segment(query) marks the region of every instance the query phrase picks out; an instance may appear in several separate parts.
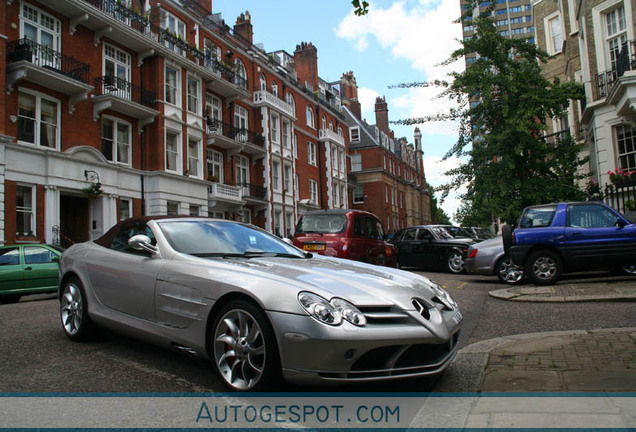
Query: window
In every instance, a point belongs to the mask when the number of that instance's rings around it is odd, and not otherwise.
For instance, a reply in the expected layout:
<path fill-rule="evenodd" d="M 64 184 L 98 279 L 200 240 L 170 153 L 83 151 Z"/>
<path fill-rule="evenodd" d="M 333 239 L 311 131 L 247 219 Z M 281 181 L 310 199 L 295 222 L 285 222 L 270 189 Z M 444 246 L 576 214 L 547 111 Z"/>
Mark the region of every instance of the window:
<path fill-rule="evenodd" d="M 282 223 L 282 211 L 276 210 L 274 213 L 274 234 L 279 237 L 283 236 L 282 235 L 283 230 Z"/>
<path fill-rule="evenodd" d="M 357 185 L 353 192 L 353 203 L 356 204 L 362 204 L 364 201 L 364 185 Z"/>
<path fill-rule="evenodd" d="M 235 169 L 236 179 L 237 185 L 241 186 L 250 185 L 250 181 L 249 158 L 239 155 L 235 155 Z"/>
<path fill-rule="evenodd" d="M 352 127 L 349 129 L 350 135 L 350 140 L 351 142 L 355 142 L 360 140 L 360 131 L 359 127 Z"/>
<path fill-rule="evenodd" d="M 338 183 L 335 180 L 332 185 L 332 197 L 334 209 L 340 206 L 339 191 Z"/>
<path fill-rule="evenodd" d="M 34 92 L 29 92 L 21 90 L 18 95 L 18 141 L 52 149 L 59 149 L 60 102 L 56 100 Z"/>
<path fill-rule="evenodd" d="M 188 76 L 187 91 L 187 110 L 195 114 L 199 114 L 200 85 L 200 80 L 192 76 Z"/>
<path fill-rule="evenodd" d="M 180 135 L 172 131 L 166 131 L 166 149 L 165 147 L 166 154 L 165 158 L 166 158 L 165 166 L 166 170 L 178 172 L 180 165 Z"/>
<path fill-rule="evenodd" d="M 243 63 L 240 59 L 236 58 L 235 61 L 235 73 L 234 80 L 237 85 L 245 89 L 247 89 L 248 84 L 247 79 L 247 74 L 246 69 Z"/>
<path fill-rule="evenodd" d="M 259 74 L 259 87 L 261 91 L 266 91 L 267 89 L 267 84 L 265 76 L 263 73 Z"/>
<path fill-rule="evenodd" d="M 602 206 L 593 204 L 569 204 L 567 210 L 567 226 L 578 228 L 612 228 L 616 226 L 616 215 L 614 214 L 608 209 Z"/>
<path fill-rule="evenodd" d="M 326 118 L 323 114 L 321 123 L 322 125 L 322 129 L 326 129 L 327 127 Z"/>
<path fill-rule="evenodd" d="M 21 6 L 20 25 L 20 36 L 42 45 L 47 49 L 40 50 L 40 55 L 31 60 L 40 66 L 49 66 L 60 70 L 59 58 L 52 54 L 61 50 L 61 22 L 50 15 L 31 5 L 22 2 Z"/>
<path fill-rule="evenodd" d="M 248 138 L 248 111 L 243 107 L 235 104 L 234 113 L 234 126 L 239 130 L 235 137 L 236 140 L 242 142 L 246 142 Z"/>
<path fill-rule="evenodd" d="M 126 219 L 132 216 L 131 205 L 131 201 L 130 199 L 120 198 L 119 201 L 118 209 L 118 213 L 119 221 L 121 221 Z"/>
<path fill-rule="evenodd" d="M 200 206 L 191 204 L 189 207 L 189 215 L 192 216 L 199 216 L 200 214 Z"/>
<path fill-rule="evenodd" d="M 291 171 L 291 166 L 286 164 L 284 166 L 284 180 L 283 178 L 284 186 L 284 190 L 287 194 L 291 192 L 291 176 L 292 178 Z"/>
<path fill-rule="evenodd" d="M 56 257 L 57 255 L 48 249 L 44 247 L 38 246 L 25 246 L 23 250 L 24 254 L 25 262 L 26 265 L 35 264 L 44 264 L 53 262 L 53 257 Z"/>
<path fill-rule="evenodd" d="M 285 229 L 286 233 L 286 237 L 291 238 L 293 237 L 294 231 L 293 232 L 294 224 L 294 220 L 293 213 L 287 211 L 286 216 L 286 227 Z"/>
<path fill-rule="evenodd" d="M 272 81 L 271 88 L 271 92 L 274 96 L 278 97 L 278 83 L 277 85 L 276 81 Z"/>
<path fill-rule="evenodd" d="M 562 49 L 563 39 L 560 14 L 556 13 L 546 17 L 544 21 L 546 33 L 546 44 L 547 50 L 549 54 L 553 54 L 560 53 Z"/>
<path fill-rule="evenodd" d="M 333 148 L 332 146 L 331 159 L 332 169 L 333 171 L 337 171 L 338 169 L 338 165 L 339 161 L 338 156 L 338 149 L 334 146 Z"/>
<path fill-rule="evenodd" d="M 131 141 L 132 137 L 130 124 L 114 118 L 104 117 L 102 120 L 102 154 L 110 161 L 120 163 L 126 165 L 130 165 L 131 157 Z"/>
<path fill-rule="evenodd" d="M 222 122 L 223 118 L 222 109 L 222 104 L 221 99 L 217 97 L 210 94 L 206 94 L 206 107 L 205 111 L 207 118 L 207 128 L 208 132 L 217 133 L 222 133 Z"/>
<path fill-rule="evenodd" d="M 361 171 L 362 167 L 361 154 L 354 154 L 352 155 L 351 156 L 351 171 L 354 172 Z"/>
<path fill-rule="evenodd" d="M 309 180 L 309 186 L 310 198 L 309 198 L 312 203 L 318 205 L 318 183 L 314 180 Z"/>
<path fill-rule="evenodd" d="M 24 186 L 18 185 L 16 193 L 16 233 L 18 237 L 23 236 L 35 236 L 35 213 L 33 204 L 36 202 L 35 197 L 35 188 L 32 186 Z"/>
<path fill-rule="evenodd" d="M 615 73 L 616 73 L 619 58 L 619 54 L 623 46 L 627 43 L 627 39 L 624 7 L 621 6 L 605 14 L 605 18 L 606 40 L 608 52 L 610 69 Z"/>
<path fill-rule="evenodd" d="M 290 135 L 290 124 L 288 120 L 283 119 L 282 122 L 282 144 L 284 148 L 291 148 Z"/>
<path fill-rule="evenodd" d="M 201 139 L 194 137 L 189 137 L 188 142 L 188 172 L 190 176 L 200 177 L 201 173 Z"/>
<path fill-rule="evenodd" d="M 278 114 L 272 113 L 270 119 L 271 123 L 270 127 L 271 135 L 271 141 L 274 143 L 279 143 L 279 122 L 280 118 Z"/>
<path fill-rule="evenodd" d="M 129 100 L 132 98 L 131 89 L 129 85 L 131 72 L 131 58 L 129 54 L 111 45 L 104 44 L 104 66 L 103 75 L 106 77 L 104 91 L 114 94 L 118 97 Z"/>
<path fill-rule="evenodd" d="M 166 214 L 169 215 L 179 215 L 179 202 L 167 201 L 167 209 Z"/>
<path fill-rule="evenodd" d="M 215 150 L 208 149 L 207 152 L 207 173 L 208 179 L 212 182 L 223 182 L 223 154 Z"/>
<path fill-rule="evenodd" d="M 294 98 L 291 92 L 288 92 L 286 96 L 286 101 L 292 108 L 293 115 L 295 116 L 296 111 L 295 110 L 295 103 Z"/>
<path fill-rule="evenodd" d="M 173 36 L 183 41 L 187 41 L 186 27 L 185 23 L 175 16 L 168 12 L 162 9 L 161 12 L 161 28 L 166 29 Z M 172 42 L 172 38 L 164 40 L 164 45 L 181 55 L 185 55 L 185 51 L 179 46 Z"/>
<path fill-rule="evenodd" d="M 166 66 L 165 71 L 165 102 L 175 105 L 179 106 L 178 89 L 179 75 L 177 70 L 171 67 Z"/>
<path fill-rule="evenodd" d="M 626 125 L 622 125 L 615 127 L 615 140 L 617 149 L 618 161 L 618 165 L 619 167 L 630 171 L 636 169 L 636 130 L 630 126 Z"/>
<path fill-rule="evenodd" d="M 317 162 L 316 157 L 316 144 L 312 142 L 308 142 L 308 158 L 309 164 L 316 166 Z"/>
<path fill-rule="evenodd" d="M 306 116 L 306 120 L 307 126 L 312 127 L 310 128 L 315 128 L 314 114 L 312 109 L 310 108 L 312 107 L 307 107 Z"/>
<path fill-rule="evenodd" d="M 251 212 L 248 208 L 244 208 L 238 212 L 238 216 L 237 220 L 244 223 L 251 223 Z"/>
<path fill-rule="evenodd" d="M 280 181 L 281 172 L 280 169 L 280 162 L 276 161 L 272 161 L 272 172 L 273 190 L 276 191 L 280 191 L 281 184 Z"/>

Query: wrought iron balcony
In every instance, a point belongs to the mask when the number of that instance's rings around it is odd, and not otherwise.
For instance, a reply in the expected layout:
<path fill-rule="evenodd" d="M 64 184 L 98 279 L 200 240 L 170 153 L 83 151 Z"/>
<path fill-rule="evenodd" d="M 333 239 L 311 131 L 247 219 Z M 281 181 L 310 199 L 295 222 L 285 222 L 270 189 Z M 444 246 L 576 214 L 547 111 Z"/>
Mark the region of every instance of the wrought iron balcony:
<path fill-rule="evenodd" d="M 248 183 L 243 183 L 241 186 L 242 190 L 242 194 L 243 198 L 247 201 L 268 201 L 267 192 L 267 188 L 262 186 L 257 185 Z"/>
<path fill-rule="evenodd" d="M 234 126 L 215 119 L 206 119 L 207 125 L 206 129 L 208 136 L 208 143 L 236 152 L 245 151 L 251 154 L 265 153 L 264 142 L 263 136 L 247 129 Z"/>
<path fill-rule="evenodd" d="M 614 66 L 611 70 L 599 73 L 596 76 L 594 94 L 594 100 L 598 100 L 607 97 L 617 83 L 619 78 L 623 76 L 626 71 L 636 70 L 636 41 L 629 41 L 624 43 L 618 55 L 617 60 Z"/>
<path fill-rule="evenodd" d="M 102 76 L 94 79 L 95 91 L 97 95 L 110 95 L 142 105 L 149 107 L 154 105 L 156 97 L 154 92 L 147 90 L 128 81 L 114 76 Z"/>

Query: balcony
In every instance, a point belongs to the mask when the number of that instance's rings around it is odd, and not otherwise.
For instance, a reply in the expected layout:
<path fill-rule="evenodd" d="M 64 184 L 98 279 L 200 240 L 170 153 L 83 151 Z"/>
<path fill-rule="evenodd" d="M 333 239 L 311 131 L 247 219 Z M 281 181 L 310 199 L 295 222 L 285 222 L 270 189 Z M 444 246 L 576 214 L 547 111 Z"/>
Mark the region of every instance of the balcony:
<path fill-rule="evenodd" d="M 263 106 L 273 109 L 288 117 L 292 118 L 294 120 L 296 119 L 294 110 L 293 106 L 287 103 L 276 96 L 264 90 L 254 92 L 253 97 L 253 101 L 254 105 L 258 107 Z"/>
<path fill-rule="evenodd" d="M 330 141 L 339 145 L 343 147 L 345 146 L 345 142 L 344 138 L 337 133 L 329 129 L 319 129 L 319 141 Z"/>
<path fill-rule="evenodd" d="M 69 110 L 72 114 L 77 103 L 86 99 L 93 88 L 88 82 L 90 69 L 89 65 L 78 61 L 59 52 L 48 46 L 25 38 L 7 43 L 7 68 L 6 83 L 7 91 L 11 93 L 16 82 L 25 80 L 62 93 L 69 96 Z"/>
<path fill-rule="evenodd" d="M 597 74 L 594 84 L 593 95 L 594 102 L 607 97 L 607 102 L 615 106 L 618 114 L 622 116 L 633 117 L 636 106 L 636 41 L 629 41 L 624 43 L 618 55 L 616 63 L 611 70 Z"/>
<path fill-rule="evenodd" d="M 153 122 L 155 118 L 159 113 L 153 108 L 155 101 L 155 93 L 135 85 L 123 79 L 113 76 L 102 76 L 94 79 L 95 95 L 93 96 L 94 110 L 94 120 L 97 120 L 103 111 L 109 109 L 131 117 L 137 119 L 139 131 L 146 125 Z"/>
<path fill-rule="evenodd" d="M 242 198 L 247 204 L 256 206 L 258 208 L 266 207 L 269 201 L 267 193 L 267 188 L 253 184 L 244 183 L 241 185 L 242 193 Z"/>
<path fill-rule="evenodd" d="M 238 153 L 242 151 L 252 155 L 264 157 L 266 151 L 264 145 L 264 137 L 245 128 L 239 128 L 215 119 L 211 120 L 207 119 L 207 129 L 206 129 L 208 137 L 207 141 L 208 145 L 212 144 L 227 150 L 230 155 Z"/>
<path fill-rule="evenodd" d="M 208 185 L 208 204 L 210 208 L 214 208 L 220 211 L 231 210 L 242 207 L 245 203 L 242 196 L 242 188 L 238 186 L 234 186 L 215 182 Z"/>
<path fill-rule="evenodd" d="M 246 79 L 238 74 L 231 66 L 221 63 L 215 56 L 207 56 L 205 59 L 205 68 L 211 75 L 207 77 L 207 87 L 230 100 L 243 99 L 250 99 L 250 92 L 248 89 L 248 83 Z"/>

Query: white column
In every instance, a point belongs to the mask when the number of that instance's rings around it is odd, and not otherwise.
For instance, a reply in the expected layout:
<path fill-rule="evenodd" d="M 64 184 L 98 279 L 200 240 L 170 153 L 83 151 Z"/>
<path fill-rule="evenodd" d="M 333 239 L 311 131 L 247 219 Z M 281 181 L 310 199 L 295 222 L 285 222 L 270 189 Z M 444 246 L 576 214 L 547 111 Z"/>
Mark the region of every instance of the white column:
<path fill-rule="evenodd" d="M 45 190 L 44 203 L 45 210 L 44 219 L 45 239 L 46 243 L 52 243 L 54 240 L 53 226 L 60 227 L 60 194 L 56 185 L 44 185 Z M 62 239 L 58 238 L 54 239 L 59 241 Z"/>

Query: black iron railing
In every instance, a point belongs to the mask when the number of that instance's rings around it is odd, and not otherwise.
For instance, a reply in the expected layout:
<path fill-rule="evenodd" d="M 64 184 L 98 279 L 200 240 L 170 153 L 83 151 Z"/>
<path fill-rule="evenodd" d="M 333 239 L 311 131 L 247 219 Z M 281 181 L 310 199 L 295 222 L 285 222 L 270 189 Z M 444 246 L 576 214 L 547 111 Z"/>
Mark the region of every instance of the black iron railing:
<path fill-rule="evenodd" d="M 248 191 L 248 197 L 251 198 L 263 200 L 267 200 L 267 188 L 262 186 L 257 185 L 248 183 L 244 183 L 240 185 L 244 188 L 244 198 L 245 196 L 245 191 Z"/>
<path fill-rule="evenodd" d="M 150 91 L 134 84 L 126 80 L 113 76 L 102 76 L 94 79 L 95 92 L 99 95 L 110 95 L 139 104 L 150 107 L 154 105 L 156 98 L 155 92 Z"/>
<path fill-rule="evenodd" d="M 632 180 L 619 183 L 605 185 L 603 189 L 603 202 L 618 211 L 624 213 L 636 206 L 636 181 Z"/>
<path fill-rule="evenodd" d="M 626 71 L 636 70 L 636 41 L 628 41 L 623 44 L 618 54 L 616 61 L 611 70 L 602 72 L 597 74 L 595 83 L 594 100 L 596 100 L 607 97 L 620 77 L 622 77 Z"/>
<path fill-rule="evenodd" d="M 242 143 L 249 143 L 263 147 L 264 145 L 264 139 L 261 135 L 249 130 L 250 129 L 236 127 L 230 124 L 225 123 L 219 120 L 206 118 L 207 128 L 207 134 L 218 134 Z"/>
<path fill-rule="evenodd" d="M 87 84 L 89 79 L 90 66 L 71 57 L 65 55 L 49 46 L 35 42 L 27 38 L 24 38 L 7 43 L 7 63 L 14 63 L 20 61 L 26 61 L 38 66 L 51 70 L 63 75 Z"/>

